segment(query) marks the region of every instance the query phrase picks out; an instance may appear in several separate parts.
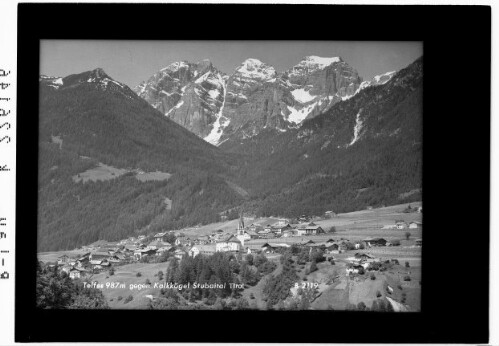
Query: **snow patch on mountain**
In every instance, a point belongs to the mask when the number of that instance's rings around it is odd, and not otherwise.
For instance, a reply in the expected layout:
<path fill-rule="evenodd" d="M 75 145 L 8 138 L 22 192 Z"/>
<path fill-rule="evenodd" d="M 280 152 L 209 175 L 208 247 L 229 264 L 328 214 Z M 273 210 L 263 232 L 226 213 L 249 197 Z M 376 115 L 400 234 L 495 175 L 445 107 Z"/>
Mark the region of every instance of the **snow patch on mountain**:
<path fill-rule="evenodd" d="M 363 123 L 361 119 L 360 120 L 361 111 L 359 111 L 356 117 L 356 123 L 354 127 L 354 136 L 351 142 L 345 146 L 347 147 L 351 146 L 357 142 L 360 138 L 360 131 L 361 131 L 363 127 Z"/>
<path fill-rule="evenodd" d="M 340 62 L 342 61 L 340 57 L 328 57 L 330 58 L 325 57 L 311 56 L 307 56 L 303 61 L 307 64 L 322 69 L 334 63 Z"/>
<path fill-rule="evenodd" d="M 212 89 L 214 90 L 209 90 L 208 92 L 209 96 L 213 99 L 217 99 L 220 94 L 220 93 L 218 89 Z"/>
<path fill-rule="evenodd" d="M 363 81 L 358 88 L 353 96 L 358 93 L 362 90 L 370 86 L 381 85 L 385 84 L 395 75 L 396 71 L 391 71 L 374 77 L 369 81 Z"/>
<path fill-rule="evenodd" d="M 305 103 L 309 102 L 315 99 L 318 96 L 310 95 L 310 93 L 304 88 L 300 88 L 302 89 L 296 89 L 292 91 L 291 92 L 293 96 L 298 102 Z"/>
<path fill-rule="evenodd" d="M 375 76 L 373 79 L 379 84 L 384 84 L 386 83 L 392 78 L 396 71 L 391 71 L 384 74 Z"/>
<path fill-rule="evenodd" d="M 315 102 L 300 109 L 293 108 L 295 107 L 287 106 L 287 107 L 290 112 L 290 113 L 287 118 L 288 121 L 297 124 L 301 123 L 312 111 L 316 106 L 318 102 Z"/>
<path fill-rule="evenodd" d="M 223 85 L 223 101 L 216 118 L 215 122 L 213 123 L 213 127 L 211 131 L 204 139 L 206 141 L 214 145 L 221 145 L 220 139 L 223 134 L 224 128 L 230 123 L 230 119 L 223 116 L 223 111 L 225 106 L 227 89 L 224 78 L 222 79 Z"/>
<path fill-rule="evenodd" d="M 63 81 L 62 77 L 55 77 L 43 75 L 40 75 L 39 81 L 42 82 L 42 80 L 44 84 L 55 89 L 57 89 L 63 85 Z"/>
<path fill-rule="evenodd" d="M 329 57 L 307 56 L 291 69 L 290 76 L 297 76 L 301 75 L 308 74 L 315 71 L 322 70 L 331 65 L 337 63 L 344 61 L 339 57 Z"/>

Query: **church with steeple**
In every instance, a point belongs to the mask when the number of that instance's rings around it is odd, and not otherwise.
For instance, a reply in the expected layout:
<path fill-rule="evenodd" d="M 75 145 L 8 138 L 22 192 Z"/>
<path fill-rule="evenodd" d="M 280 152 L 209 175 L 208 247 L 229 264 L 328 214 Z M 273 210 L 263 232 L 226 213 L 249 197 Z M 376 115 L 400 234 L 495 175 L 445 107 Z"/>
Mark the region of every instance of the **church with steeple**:
<path fill-rule="evenodd" d="M 241 210 L 238 226 L 236 234 L 236 238 L 241 241 L 241 243 L 244 247 L 244 242 L 248 237 L 248 235 L 246 235 L 244 223 L 243 210 Z"/>

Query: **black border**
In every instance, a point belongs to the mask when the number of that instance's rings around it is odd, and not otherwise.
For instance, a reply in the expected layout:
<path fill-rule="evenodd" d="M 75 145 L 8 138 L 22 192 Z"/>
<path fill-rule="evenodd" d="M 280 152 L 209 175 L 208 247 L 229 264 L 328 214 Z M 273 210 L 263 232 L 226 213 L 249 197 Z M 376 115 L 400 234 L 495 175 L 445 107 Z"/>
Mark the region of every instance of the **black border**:
<path fill-rule="evenodd" d="M 164 4 L 18 4 L 18 39 L 16 217 L 16 258 L 15 341 L 20 342 L 67 341 L 82 342 L 148 342 L 152 341 L 227 342 L 242 341 L 246 342 L 437 343 L 488 343 L 489 264 L 490 76 L 491 8 L 485 6 L 245 5 Z M 218 39 L 407 40 L 424 41 L 424 176 L 425 233 L 422 313 L 392 314 L 315 311 L 290 312 L 186 311 L 56 311 L 35 309 L 35 279 L 37 214 L 38 88 L 40 39 Z"/>

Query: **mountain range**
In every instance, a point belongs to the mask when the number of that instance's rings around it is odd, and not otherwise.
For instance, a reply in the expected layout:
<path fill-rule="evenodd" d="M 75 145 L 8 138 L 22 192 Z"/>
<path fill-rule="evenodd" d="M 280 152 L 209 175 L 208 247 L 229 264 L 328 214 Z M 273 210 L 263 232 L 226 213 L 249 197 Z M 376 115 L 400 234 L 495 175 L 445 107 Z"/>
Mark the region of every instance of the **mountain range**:
<path fill-rule="evenodd" d="M 356 70 L 350 66 L 340 57 L 325 58 L 316 56 L 307 56 L 296 65 L 286 71 L 278 72 L 271 66 L 257 59 L 248 58 L 229 75 L 220 71 L 208 60 L 193 63 L 186 61 L 175 62 L 162 69 L 133 89 L 137 94 L 165 115 L 212 144 L 219 145 L 228 139 L 247 138 L 254 136 L 264 129 L 271 128 L 282 132 L 299 126 L 302 122 L 326 111 L 337 102 L 348 99 L 367 86 L 387 83 L 394 71 L 375 77 L 370 81 L 363 81 Z"/>
<path fill-rule="evenodd" d="M 247 59 L 229 76 L 220 71 L 208 60 L 192 63 L 185 61 L 170 64 L 133 89 L 113 79 L 100 68 L 66 77 L 40 76 L 39 205 L 39 250 L 44 251 L 74 248 L 100 239 L 117 240 L 128 236 L 215 222 L 224 214 L 237 218 L 237 209 L 243 207 L 246 213 L 258 216 L 275 216 L 320 215 L 327 210 L 346 212 L 364 208 L 421 200 L 423 57 L 399 71 L 384 73 L 366 82 L 340 57 L 324 58 L 309 56 L 287 71 L 278 72 L 271 66 L 256 59 Z"/>

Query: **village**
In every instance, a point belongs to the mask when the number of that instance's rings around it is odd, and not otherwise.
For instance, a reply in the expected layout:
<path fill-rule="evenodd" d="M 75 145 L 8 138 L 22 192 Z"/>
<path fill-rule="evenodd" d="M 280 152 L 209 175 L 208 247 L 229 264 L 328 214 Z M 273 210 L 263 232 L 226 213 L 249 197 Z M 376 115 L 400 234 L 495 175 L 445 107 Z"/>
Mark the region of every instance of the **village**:
<path fill-rule="evenodd" d="M 150 274 L 160 267 L 164 269 L 173 258 L 181 261 L 186 257 L 211 256 L 218 252 L 231 253 L 239 257 L 263 255 L 277 264 L 281 255 L 292 248 L 310 253 L 320 252 L 325 261 L 316 264 L 318 268 L 311 272 L 311 264 L 304 263 L 296 268 L 302 283 L 314 284 L 317 292 L 314 297 L 315 308 L 334 307 L 338 309 L 347 309 L 353 305 L 372 303 L 381 296 L 385 297 L 395 311 L 417 311 L 419 307 L 420 277 L 422 238 L 422 207 L 416 202 L 412 205 L 402 205 L 347 214 L 336 214 L 330 210 L 319 217 L 302 215 L 293 220 L 282 218 L 272 218 L 260 220 L 240 214 L 239 220 L 226 220 L 224 226 L 216 230 L 216 226 L 163 232 L 132 237 L 115 242 L 100 241 L 82 248 L 60 253 L 38 254 L 44 265 L 58 268 L 72 279 L 103 282 L 117 280 L 122 269 L 129 282 L 143 282 L 148 272 L 147 268 L 151 268 Z M 141 308 L 147 300 L 155 300 L 155 289 L 139 293 L 143 303 L 138 299 L 127 307 L 119 306 L 109 289 L 103 293 L 112 300 L 111 307 L 122 308 Z M 263 304 L 256 287 L 248 287 L 245 296 L 255 300 L 254 306 L 260 308 Z M 140 267 L 144 277 L 134 274 L 134 267 Z M 148 276 L 147 280 L 158 281 L 157 273 Z M 297 296 L 297 286 L 290 289 L 290 296 Z M 407 289 L 403 292 L 400 288 L 405 285 Z M 410 300 L 407 292 L 411 292 Z"/>

